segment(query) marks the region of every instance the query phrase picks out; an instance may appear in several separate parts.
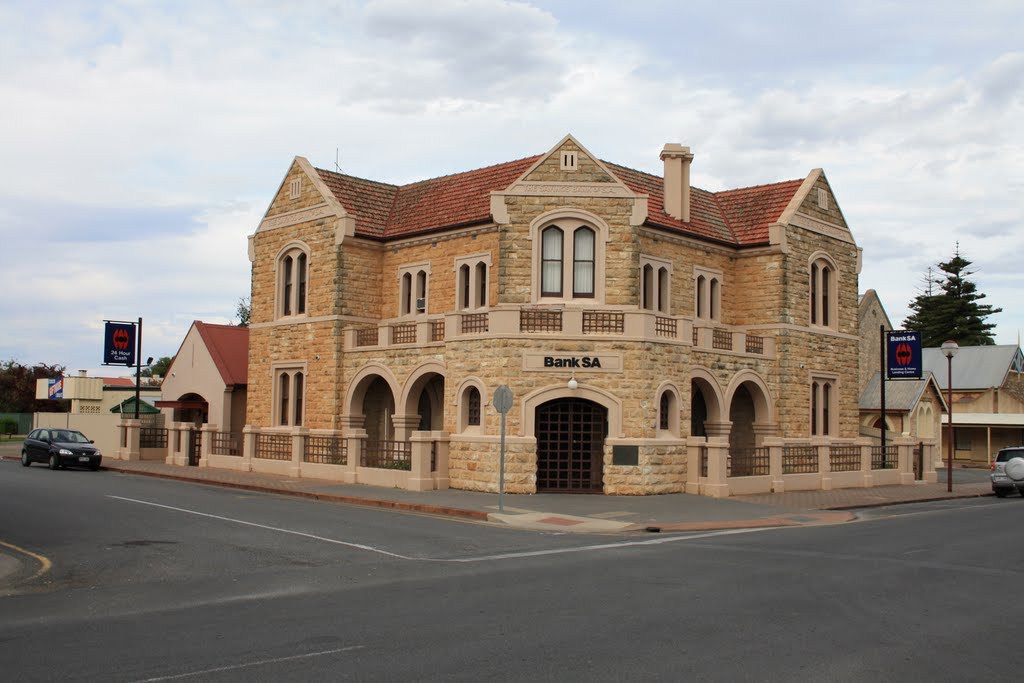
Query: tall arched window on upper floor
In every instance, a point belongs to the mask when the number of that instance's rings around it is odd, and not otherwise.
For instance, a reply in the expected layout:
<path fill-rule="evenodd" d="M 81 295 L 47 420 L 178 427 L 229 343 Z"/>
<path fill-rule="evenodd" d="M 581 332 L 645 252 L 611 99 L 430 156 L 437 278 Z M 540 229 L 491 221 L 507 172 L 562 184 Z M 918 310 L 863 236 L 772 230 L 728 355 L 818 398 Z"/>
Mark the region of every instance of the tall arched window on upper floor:
<path fill-rule="evenodd" d="M 724 276 L 722 272 L 702 267 L 696 267 L 694 271 L 695 317 L 702 320 L 721 321 L 721 284 Z"/>
<path fill-rule="evenodd" d="M 809 319 L 812 326 L 836 328 L 837 291 L 837 268 L 830 258 L 824 255 L 819 255 L 811 259 L 809 270 Z"/>
<path fill-rule="evenodd" d="M 399 316 L 405 316 L 426 314 L 428 307 L 430 263 L 420 264 L 400 267 L 399 294 Z"/>
<path fill-rule="evenodd" d="M 565 209 L 549 212 L 540 216 L 531 224 L 530 233 L 533 244 L 533 271 L 534 283 L 532 297 L 534 302 L 567 302 L 575 300 L 596 300 L 600 302 L 604 297 L 604 272 L 605 244 L 608 239 L 609 228 L 601 219 L 586 212 Z"/>
<path fill-rule="evenodd" d="M 562 230 L 556 226 L 551 226 L 544 230 L 541 237 L 542 243 L 541 296 L 561 297 L 563 290 L 563 242 L 564 234 Z"/>
<path fill-rule="evenodd" d="M 586 227 L 579 227 L 574 232 L 573 240 L 574 244 L 573 253 L 573 296 L 583 298 L 594 298 L 595 262 L 595 236 L 594 231 Z"/>
<path fill-rule="evenodd" d="M 456 258 L 455 262 L 456 282 L 456 310 L 472 310 L 485 308 L 489 305 L 488 296 L 488 273 L 491 257 L 489 252 Z"/>
<path fill-rule="evenodd" d="M 640 258 L 641 268 L 641 309 L 659 312 L 666 315 L 670 313 L 671 270 L 672 262 L 641 254 Z"/>
<path fill-rule="evenodd" d="M 277 317 L 283 317 L 297 315 L 304 315 L 306 311 L 308 270 L 308 255 L 304 247 L 299 245 L 292 245 L 282 251 L 278 258 L 277 265 Z"/>

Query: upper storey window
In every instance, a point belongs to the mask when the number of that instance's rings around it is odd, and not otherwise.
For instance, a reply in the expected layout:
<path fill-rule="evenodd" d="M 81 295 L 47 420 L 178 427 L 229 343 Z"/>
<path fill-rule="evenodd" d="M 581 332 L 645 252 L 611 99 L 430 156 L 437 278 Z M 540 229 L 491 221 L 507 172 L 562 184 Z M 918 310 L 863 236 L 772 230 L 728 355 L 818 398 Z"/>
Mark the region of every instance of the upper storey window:
<path fill-rule="evenodd" d="M 279 254 L 277 265 L 277 317 L 284 317 L 306 314 L 307 300 L 308 265 L 309 259 L 307 249 L 302 245 L 291 245 Z"/>
<path fill-rule="evenodd" d="M 837 271 L 834 263 L 826 255 L 819 255 L 811 260 L 809 272 L 809 292 L 810 322 L 812 326 L 828 327 L 832 328 L 836 327 L 837 289 Z"/>
<path fill-rule="evenodd" d="M 455 265 L 456 275 L 456 309 L 461 310 L 485 309 L 488 305 L 488 271 L 490 267 L 490 254 L 481 254 L 456 259 Z"/>
<path fill-rule="evenodd" d="M 641 267 L 640 275 L 641 305 L 642 309 L 659 312 L 668 315 L 670 311 L 670 299 L 672 266 L 671 262 L 649 256 L 641 255 L 640 259 Z"/>
<path fill-rule="evenodd" d="M 555 211 L 538 218 L 531 227 L 531 236 L 534 242 L 534 301 L 603 299 L 604 257 L 604 244 L 607 239 L 607 228 L 599 219 L 573 211 Z"/>
<path fill-rule="evenodd" d="M 695 317 L 700 320 L 721 321 L 721 285 L 723 277 L 722 272 L 699 268 L 695 268 Z"/>
<path fill-rule="evenodd" d="M 429 263 L 419 265 L 407 266 L 400 268 L 400 316 L 425 314 L 428 309 L 428 283 L 430 272 Z"/>

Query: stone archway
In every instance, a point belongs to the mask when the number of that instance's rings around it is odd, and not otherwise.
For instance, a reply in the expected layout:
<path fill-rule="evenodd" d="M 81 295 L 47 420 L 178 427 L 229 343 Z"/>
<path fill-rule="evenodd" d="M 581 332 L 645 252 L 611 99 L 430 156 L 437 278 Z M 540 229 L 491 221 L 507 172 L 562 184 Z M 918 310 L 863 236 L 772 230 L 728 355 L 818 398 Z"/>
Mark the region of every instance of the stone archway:
<path fill-rule="evenodd" d="M 552 400 L 537 406 L 535 418 L 537 446 L 537 492 L 582 493 L 603 493 L 604 442 L 608 431 L 608 409 L 597 403 L 583 398 L 567 397 Z"/>

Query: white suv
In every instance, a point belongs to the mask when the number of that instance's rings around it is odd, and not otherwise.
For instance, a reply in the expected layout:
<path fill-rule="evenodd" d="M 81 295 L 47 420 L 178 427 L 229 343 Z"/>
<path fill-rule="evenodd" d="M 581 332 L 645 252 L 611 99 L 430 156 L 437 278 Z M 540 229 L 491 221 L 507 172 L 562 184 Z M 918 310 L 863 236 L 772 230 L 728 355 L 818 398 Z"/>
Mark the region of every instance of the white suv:
<path fill-rule="evenodd" d="M 1019 491 L 1024 497 L 1024 446 L 1019 447 L 1005 448 L 1000 450 L 992 464 L 991 480 L 993 492 L 999 497 L 1003 497 L 1015 489 Z"/>

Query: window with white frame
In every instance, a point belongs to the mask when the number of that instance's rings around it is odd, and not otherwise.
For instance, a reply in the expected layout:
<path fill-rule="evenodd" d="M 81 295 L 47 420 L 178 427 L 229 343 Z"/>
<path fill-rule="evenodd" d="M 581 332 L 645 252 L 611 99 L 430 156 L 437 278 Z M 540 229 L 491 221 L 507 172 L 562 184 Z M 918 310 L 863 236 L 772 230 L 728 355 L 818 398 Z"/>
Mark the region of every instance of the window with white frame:
<path fill-rule="evenodd" d="M 456 309 L 461 310 L 471 310 L 484 308 L 488 307 L 488 273 L 491 261 L 490 254 L 480 254 L 456 259 L 455 263 L 456 279 Z"/>
<path fill-rule="evenodd" d="M 832 328 L 836 327 L 837 290 L 837 270 L 833 261 L 825 255 L 817 255 L 811 259 L 809 267 L 809 310 L 810 325 L 815 326 Z"/>
<path fill-rule="evenodd" d="M 697 319 L 709 321 L 721 321 L 721 288 L 723 277 L 722 271 L 698 267 L 694 269 L 695 315 Z"/>
<path fill-rule="evenodd" d="M 400 294 L 399 312 L 401 316 L 418 315 L 426 314 L 428 309 L 428 296 L 429 292 L 428 283 L 430 272 L 430 264 L 419 264 L 401 267 L 399 272 L 400 284 L 399 290 Z"/>
<path fill-rule="evenodd" d="M 304 419 L 305 366 L 296 367 L 279 367 L 274 370 L 274 405 L 273 424 L 279 426 L 302 426 Z"/>
<path fill-rule="evenodd" d="M 640 255 L 640 271 L 641 309 L 659 312 L 666 315 L 670 314 L 670 301 L 672 262 L 648 256 Z"/>
<path fill-rule="evenodd" d="M 304 245 L 294 244 L 289 246 L 280 253 L 276 264 L 277 268 L 277 317 L 286 317 L 306 314 L 307 300 L 307 288 L 309 264 L 308 250 Z"/>
<path fill-rule="evenodd" d="M 546 226 L 539 232 L 539 289 L 540 299 L 597 299 L 603 290 L 600 283 L 603 273 L 603 244 L 598 232 L 591 226 L 577 223 L 573 225 L 568 221 Z"/>
<path fill-rule="evenodd" d="M 815 436 L 830 436 L 836 433 L 836 409 L 838 397 L 837 388 L 838 379 L 833 376 L 815 376 L 811 378 L 810 395 L 810 435 Z"/>

